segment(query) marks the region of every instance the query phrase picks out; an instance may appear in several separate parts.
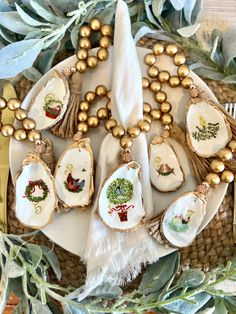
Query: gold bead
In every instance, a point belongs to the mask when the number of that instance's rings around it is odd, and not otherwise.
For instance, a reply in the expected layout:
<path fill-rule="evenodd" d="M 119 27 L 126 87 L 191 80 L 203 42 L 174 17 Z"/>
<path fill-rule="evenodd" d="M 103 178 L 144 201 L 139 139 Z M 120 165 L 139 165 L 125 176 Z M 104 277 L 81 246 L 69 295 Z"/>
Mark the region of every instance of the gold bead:
<path fill-rule="evenodd" d="M 84 133 L 88 132 L 88 124 L 85 122 L 80 122 L 79 124 L 78 122 L 77 128 L 78 132 L 80 132 L 84 134 Z"/>
<path fill-rule="evenodd" d="M 104 85 L 100 85 L 96 87 L 95 92 L 98 96 L 103 96 L 107 94 L 107 90 L 105 86 Z"/>
<path fill-rule="evenodd" d="M 85 62 L 81 60 L 79 61 L 77 61 L 75 65 L 75 66 L 78 71 L 78 72 L 83 73 L 86 71 L 87 66 Z"/>
<path fill-rule="evenodd" d="M 155 64 L 156 60 L 156 58 L 154 54 L 150 53 L 146 55 L 144 59 L 144 60 L 147 65 L 151 65 L 151 66 Z"/>
<path fill-rule="evenodd" d="M 159 81 L 153 81 L 150 86 L 150 88 L 153 92 L 157 92 L 161 90 L 161 85 Z"/>
<path fill-rule="evenodd" d="M 14 113 L 15 118 L 20 121 L 26 118 L 27 116 L 27 111 L 21 108 L 18 108 Z"/>
<path fill-rule="evenodd" d="M 160 82 L 163 83 L 167 82 L 169 80 L 170 76 L 169 72 L 167 71 L 161 71 L 160 73 L 159 71 L 158 77 Z"/>
<path fill-rule="evenodd" d="M 107 90 L 107 98 L 110 99 L 111 99 L 111 98 L 112 93 L 110 89 L 108 92 Z"/>
<path fill-rule="evenodd" d="M 113 30 L 111 25 L 107 24 L 103 24 L 101 28 L 101 34 L 104 36 L 112 36 L 112 34 Z"/>
<path fill-rule="evenodd" d="M 170 103 L 165 101 L 165 102 L 162 103 L 160 107 L 161 112 L 164 113 L 169 113 L 167 112 L 171 111 L 172 107 Z"/>
<path fill-rule="evenodd" d="M 125 133 L 125 131 L 123 127 L 119 126 L 114 126 L 112 129 L 112 133 L 114 137 L 119 138 L 121 138 Z"/>
<path fill-rule="evenodd" d="M 164 45 L 159 43 L 155 43 L 153 47 L 153 52 L 156 56 L 161 55 L 164 51 Z"/>
<path fill-rule="evenodd" d="M 165 101 L 167 97 L 166 93 L 162 91 L 158 91 L 155 96 L 156 99 L 158 103 L 161 103 Z"/>
<path fill-rule="evenodd" d="M 184 54 L 180 53 L 176 53 L 176 54 L 173 59 L 175 65 L 178 66 L 179 66 L 185 63 L 186 59 Z"/>
<path fill-rule="evenodd" d="M 111 42 L 109 37 L 107 36 L 102 36 L 99 42 L 100 47 L 103 48 L 108 49 L 110 46 Z"/>
<path fill-rule="evenodd" d="M 80 102 L 79 108 L 81 109 L 79 110 L 85 111 L 89 110 L 89 105 L 90 105 L 88 101 L 84 101 Z"/>
<path fill-rule="evenodd" d="M 12 111 L 14 111 L 19 108 L 20 108 L 21 104 L 21 101 L 15 98 L 10 98 L 12 99 L 9 99 L 7 103 L 7 107 Z"/>
<path fill-rule="evenodd" d="M 217 174 L 213 173 L 209 173 L 206 177 L 206 180 L 211 186 L 215 186 L 219 184 L 220 182 L 220 178 Z"/>
<path fill-rule="evenodd" d="M 25 130 L 31 130 L 35 128 L 36 126 L 36 124 L 34 120 L 30 118 L 25 118 L 22 123 L 23 126 Z"/>
<path fill-rule="evenodd" d="M 79 33 L 81 37 L 89 37 L 91 34 L 91 28 L 88 26 L 82 26 L 80 29 Z"/>
<path fill-rule="evenodd" d="M 161 111 L 158 109 L 152 109 L 150 113 L 150 114 L 154 121 L 155 120 L 159 120 L 161 117 Z"/>
<path fill-rule="evenodd" d="M 28 137 L 29 141 L 33 142 L 39 140 L 40 140 L 41 136 L 40 132 L 37 130 L 32 130 L 28 133 Z"/>
<path fill-rule="evenodd" d="M 23 129 L 18 129 L 14 131 L 14 137 L 17 141 L 21 141 L 26 139 L 27 138 L 27 134 L 25 130 Z"/>
<path fill-rule="evenodd" d="M 88 67 L 93 68 L 97 66 L 98 62 L 98 60 L 96 56 L 89 56 L 87 60 L 87 63 Z"/>
<path fill-rule="evenodd" d="M 145 77 L 143 77 L 142 80 L 142 88 L 145 89 L 149 87 L 150 83 L 149 79 Z"/>
<path fill-rule="evenodd" d="M 143 112 L 145 113 L 149 113 L 151 110 L 151 105 L 147 103 L 143 103 Z"/>
<path fill-rule="evenodd" d="M 111 101 L 108 101 L 106 104 L 106 108 L 110 111 L 111 111 L 112 105 Z"/>
<path fill-rule="evenodd" d="M 94 101 L 96 97 L 96 96 L 95 92 L 90 91 L 86 93 L 85 96 L 85 100 L 90 103 Z"/>
<path fill-rule="evenodd" d="M 176 45 L 173 44 L 169 44 L 166 48 L 165 50 L 167 54 L 168 55 L 172 57 L 173 56 L 177 53 L 178 49 Z"/>
<path fill-rule="evenodd" d="M 109 55 L 109 51 L 108 50 L 104 48 L 100 48 L 97 52 L 97 57 L 100 61 L 104 61 L 108 59 Z"/>
<path fill-rule="evenodd" d="M 101 26 L 102 26 L 100 20 L 96 18 L 93 18 L 90 22 L 90 26 L 92 30 L 96 31 L 100 30 Z"/>
<path fill-rule="evenodd" d="M 0 97 L 0 110 L 1 110 L 5 109 L 7 104 L 6 100 L 2 97 Z"/>
<path fill-rule="evenodd" d="M 91 44 L 89 39 L 87 38 L 82 38 L 79 40 L 79 44 L 80 48 L 82 48 L 87 49 L 87 50 L 91 48 Z"/>
<path fill-rule="evenodd" d="M 224 171 L 225 166 L 223 162 L 219 160 L 214 159 L 214 161 L 213 159 L 210 165 L 210 169 L 216 173 L 222 173 L 220 172 Z"/>
<path fill-rule="evenodd" d="M 234 181 L 234 175 L 231 171 L 225 170 L 224 170 L 221 175 L 221 180 L 226 183 L 230 183 Z"/>
<path fill-rule="evenodd" d="M 105 128 L 109 133 L 112 129 L 113 128 L 117 126 L 117 124 L 116 120 L 112 119 L 108 119 L 105 124 Z"/>
<path fill-rule="evenodd" d="M 179 66 L 177 72 L 177 73 L 180 78 L 184 78 L 188 76 L 190 71 L 189 72 L 189 67 L 187 65 L 183 64 L 184 65 Z"/>
<path fill-rule="evenodd" d="M 232 159 L 233 157 L 233 155 L 230 149 L 224 148 L 222 149 L 218 152 L 218 156 L 222 161 L 226 161 Z"/>
<path fill-rule="evenodd" d="M 83 122 L 87 121 L 88 117 L 88 115 L 86 111 L 82 111 L 78 113 L 78 120 L 79 122 Z"/>
<path fill-rule="evenodd" d="M 138 125 L 140 128 L 142 132 L 148 132 L 150 130 L 151 126 L 151 124 L 146 120 L 143 120 L 139 121 Z"/>
<path fill-rule="evenodd" d="M 163 125 L 168 125 L 172 123 L 173 119 L 173 118 L 170 114 L 166 113 L 164 113 L 161 117 L 161 121 Z"/>
<path fill-rule="evenodd" d="M 96 128 L 98 126 L 100 121 L 99 120 L 97 116 L 93 115 L 94 116 L 90 116 L 88 119 L 88 126 L 92 128 Z"/>
<path fill-rule="evenodd" d="M 151 66 L 148 70 L 148 75 L 153 78 L 154 78 L 158 76 L 158 72 L 159 72 L 157 67 L 155 66 Z"/>
<path fill-rule="evenodd" d="M 190 87 L 193 83 L 193 79 L 191 77 L 187 77 L 185 78 L 181 81 L 181 85 L 185 88 L 190 88 Z"/>
<path fill-rule="evenodd" d="M 230 141 L 230 143 L 228 145 L 232 152 L 235 153 L 236 151 L 236 140 L 234 140 Z"/>
<path fill-rule="evenodd" d="M 6 124 L 2 126 L 1 131 L 1 132 L 4 137 L 8 137 L 12 136 L 14 132 L 14 128 L 13 126 L 9 124 Z"/>
<path fill-rule="evenodd" d="M 143 115 L 143 119 L 147 121 L 151 124 L 152 122 L 152 118 L 149 114 L 145 113 Z"/>
<path fill-rule="evenodd" d="M 179 86 L 180 82 L 180 78 L 177 76 L 172 76 L 171 78 L 170 76 L 169 83 L 171 87 L 175 87 Z"/>
<path fill-rule="evenodd" d="M 99 109 L 98 109 L 97 113 L 97 117 L 101 120 L 105 120 L 108 119 L 109 115 L 109 110 L 107 108 L 103 108 L 103 107 Z"/>
<path fill-rule="evenodd" d="M 138 137 L 141 131 L 139 127 L 135 126 L 137 127 L 132 127 L 128 128 L 127 132 L 131 138 L 135 138 Z"/>
<path fill-rule="evenodd" d="M 122 136 L 120 140 L 120 146 L 124 149 L 132 147 L 133 143 L 132 139 L 131 139 L 127 136 Z"/>
<path fill-rule="evenodd" d="M 87 50 L 83 48 L 84 49 L 79 49 L 77 53 L 77 58 L 80 60 L 86 60 L 88 57 L 88 51 Z"/>

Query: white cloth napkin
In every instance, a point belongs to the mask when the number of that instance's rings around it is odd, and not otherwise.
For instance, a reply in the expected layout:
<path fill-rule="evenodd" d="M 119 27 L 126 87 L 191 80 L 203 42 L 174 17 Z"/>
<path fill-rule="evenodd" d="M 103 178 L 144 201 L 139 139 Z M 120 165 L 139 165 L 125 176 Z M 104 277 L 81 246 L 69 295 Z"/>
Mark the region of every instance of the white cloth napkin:
<path fill-rule="evenodd" d="M 134 232 L 122 233 L 113 231 L 103 224 L 97 214 L 98 202 L 99 193 L 105 179 L 115 170 L 119 163 L 120 148 L 119 141 L 109 134 L 104 139 L 101 146 L 96 171 L 96 194 L 92 210 L 87 240 L 83 258 L 87 265 L 87 276 L 85 285 L 81 288 L 75 291 L 71 296 L 76 297 L 80 300 L 87 296 L 92 289 L 104 282 L 121 285 L 133 279 L 139 274 L 142 264 L 148 262 L 152 263 L 158 259 L 158 244 L 149 236 L 144 226 Z M 133 38 L 131 34 L 131 28 L 128 8 L 123 0 L 119 0 L 117 5 L 114 41 L 114 66 L 112 88 L 112 114 L 117 120 L 122 125 L 126 128 L 129 126 L 134 126 L 143 116 L 142 78 L 135 46 Z M 141 179 L 143 194 L 143 203 L 147 219 L 153 215 L 152 193 L 149 176 L 149 166 L 147 144 L 145 136 L 142 133 L 135 141 L 132 149 L 135 159 L 142 165 Z"/>

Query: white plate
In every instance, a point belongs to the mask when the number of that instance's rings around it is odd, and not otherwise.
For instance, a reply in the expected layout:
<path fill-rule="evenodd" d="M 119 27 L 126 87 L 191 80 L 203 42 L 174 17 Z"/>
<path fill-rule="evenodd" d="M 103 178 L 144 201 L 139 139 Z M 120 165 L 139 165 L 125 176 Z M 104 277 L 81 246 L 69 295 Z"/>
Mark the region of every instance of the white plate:
<path fill-rule="evenodd" d="M 70 252 L 80 256 L 86 239 L 89 221 L 89 209 L 85 212 L 75 209 L 65 213 L 55 214 L 53 223 L 42 230 L 54 242 Z M 153 189 L 153 197 L 155 212 L 159 213 L 183 192 L 194 190 L 195 183 L 190 171 L 187 158 L 183 148 L 176 142 L 174 146 L 178 156 L 186 177 L 186 181 L 180 189 L 175 192 L 167 193 L 161 193 Z M 100 64 L 95 70 L 89 71 L 84 74 L 83 81 L 82 95 L 89 90 L 95 90 L 96 85 L 103 84 L 108 88 L 111 88 L 112 70 L 112 60 L 113 50 L 111 47 L 109 60 Z M 168 101 L 170 101 L 173 107 L 172 112 L 175 122 L 179 123 L 181 126 L 185 126 L 185 111 L 187 100 L 190 92 L 181 88 L 172 89 L 168 86 L 164 86 L 164 90 L 168 93 Z M 13 178 L 21 166 L 21 162 L 25 157 L 28 151 L 32 151 L 32 145 L 27 142 L 22 143 L 11 139 L 10 146 L 10 165 Z M 221 184 L 218 188 L 211 192 L 208 198 L 207 212 L 201 227 L 201 231 L 205 227 L 212 218 L 221 204 L 227 188 L 227 184 Z M 52 69 L 46 74 L 36 83 L 23 102 L 22 107 L 27 109 L 31 100 L 52 75 Z M 101 127 L 91 133 L 91 145 L 94 152 L 95 160 L 97 159 L 101 142 L 105 134 L 105 128 Z M 71 142 L 70 140 L 65 140 L 52 135 L 49 131 L 44 131 L 43 134 L 53 139 L 55 154 L 57 158 Z M 158 67 L 162 70 L 167 70 L 172 74 L 176 73 L 176 69 L 171 59 L 165 56 L 160 56 L 158 63 Z M 147 67 L 143 61 L 145 54 L 150 50 L 143 48 L 137 48 L 143 77 L 147 75 Z M 190 73 L 194 80 L 195 84 L 205 91 L 216 101 L 216 99 L 204 82 L 197 76 L 193 73 Z M 53 68 L 60 71 L 66 67 L 74 66 L 77 57 L 72 56 L 59 64 Z M 146 136 L 149 144 L 152 137 L 160 132 L 161 128 L 158 122 L 152 125 L 152 129 Z M 149 91 L 144 91 L 144 101 L 149 102 L 155 107 L 153 96 Z M 168 252 L 164 248 L 160 255 L 164 255 Z"/>

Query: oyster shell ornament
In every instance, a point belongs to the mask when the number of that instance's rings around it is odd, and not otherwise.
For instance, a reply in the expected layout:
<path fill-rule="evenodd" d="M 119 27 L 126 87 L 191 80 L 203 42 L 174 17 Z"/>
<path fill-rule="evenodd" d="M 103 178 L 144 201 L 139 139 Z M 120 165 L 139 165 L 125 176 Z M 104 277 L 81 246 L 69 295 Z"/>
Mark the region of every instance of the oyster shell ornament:
<path fill-rule="evenodd" d="M 63 153 L 57 163 L 54 176 L 55 180 L 56 189 L 59 200 L 65 208 L 80 207 L 84 207 L 90 204 L 94 191 L 94 182 L 93 177 L 94 171 L 93 166 L 94 162 L 93 157 L 93 153 L 90 144 L 90 139 L 88 138 L 81 139 L 80 135 L 76 134 L 75 139 L 76 142 L 67 148 Z"/>
<path fill-rule="evenodd" d="M 29 110 L 28 116 L 33 119 L 36 123 L 38 130 L 48 129 L 57 123 L 63 116 L 66 110 L 69 101 L 70 93 L 68 83 L 65 77 L 55 70 L 53 73 L 53 76 L 39 92 L 30 105 Z"/>
<path fill-rule="evenodd" d="M 57 206 L 57 198 L 55 188 L 54 180 L 49 169 L 36 153 L 29 153 L 26 158 L 22 163 L 22 168 L 17 175 L 15 182 L 16 197 L 15 206 L 16 217 L 22 224 L 35 229 L 40 229 L 52 222 L 54 211 Z"/>
<path fill-rule="evenodd" d="M 161 137 L 154 137 L 151 143 L 149 148 L 150 162 L 150 178 L 153 185 L 156 189 L 162 192 L 168 192 L 177 190 L 183 183 L 185 179 L 184 174 L 181 167 L 177 156 L 172 146 L 166 140 Z"/>

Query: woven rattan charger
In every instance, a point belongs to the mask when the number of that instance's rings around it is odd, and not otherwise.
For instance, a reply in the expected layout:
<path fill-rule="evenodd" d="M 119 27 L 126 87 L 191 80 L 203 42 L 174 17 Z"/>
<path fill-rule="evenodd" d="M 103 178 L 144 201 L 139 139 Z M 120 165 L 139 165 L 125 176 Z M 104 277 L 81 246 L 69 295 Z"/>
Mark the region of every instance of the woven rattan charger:
<path fill-rule="evenodd" d="M 180 250 L 181 258 L 181 268 L 185 269 L 190 267 L 194 268 L 198 268 L 206 271 L 213 268 L 219 264 L 224 264 L 236 254 L 236 247 L 234 243 L 232 225 L 233 227 L 233 200 L 232 187 L 230 186 L 221 206 L 215 216 L 209 224 L 197 237 L 191 246 L 184 248 Z M 70 253 L 58 246 L 53 244 L 45 235 L 41 234 L 35 237 L 32 242 L 50 247 L 54 246 L 54 250 L 58 257 L 62 272 L 62 279 L 60 284 L 64 286 L 72 285 L 70 286 L 78 287 L 84 283 L 86 268 L 81 261 L 79 257 Z M 9 180 L 8 197 L 8 232 L 15 234 L 29 233 L 32 230 L 20 224 L 15 217 L 14 208 L 14 190 L 11 180 Z M 213 92 L 220 103 L 232 102 L 236 102 L 236 92 L 223 83 L 210 80 L 205 80 L 206 83 Z M 18 96 L 22 101 L 32 86 L 32 82 L 24 78 L 18 82 L 16 87 Z M 138 45 L 147 48 L 152 48 L 154 39 L 144 38 L 139 41 Z M 56 62 L 57 63 L 73 54 L 67 51 L 58 54 Z M 129 287 L 130 289 L 137 285 L 138 279 Z M 51 280 L 53 281 L 56 279 L 52 277 Z"/>

